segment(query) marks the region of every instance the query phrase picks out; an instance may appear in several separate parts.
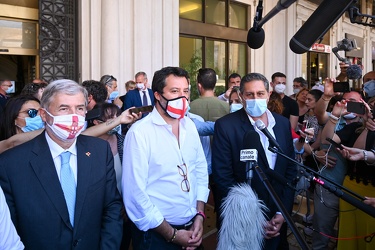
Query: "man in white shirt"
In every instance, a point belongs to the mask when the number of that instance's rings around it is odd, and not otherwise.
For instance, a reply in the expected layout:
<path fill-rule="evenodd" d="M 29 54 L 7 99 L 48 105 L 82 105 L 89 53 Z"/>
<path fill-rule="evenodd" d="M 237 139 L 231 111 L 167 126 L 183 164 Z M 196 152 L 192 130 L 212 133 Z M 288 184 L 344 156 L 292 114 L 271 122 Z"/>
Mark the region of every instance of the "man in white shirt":
<path fill-rule="evenodd" d="M 188 106 L 189 87 L 188 82 L 188 73 L 183 69 L 176 67 L 166 67 L 154 73 L 152 88 L 156 101 L 155 107 L 152 113 L 132 126 L 127 134 L 124 145 L 124 151 L 132 153 L 123 158 L 123 196 L 127 213 L 134 224 L 132 229 L 133 243 L 133 249 L 181 249 L 181 247 L 199 247 L 202 241 L 204 214 L 204 206 L 208 198 L 208 183 L 207 164 L 197 131 L 193 122 L 185 116 Z"/>
<path fill-rule="evenodd" d="M 11 219 L 9 209 L 6 202 L 4 194 L 0 186 L 0 249 L 8 249 L 13 250 L 24 249 L 24 246 L 20 240 L 20 239 L 14 226 Z"/>

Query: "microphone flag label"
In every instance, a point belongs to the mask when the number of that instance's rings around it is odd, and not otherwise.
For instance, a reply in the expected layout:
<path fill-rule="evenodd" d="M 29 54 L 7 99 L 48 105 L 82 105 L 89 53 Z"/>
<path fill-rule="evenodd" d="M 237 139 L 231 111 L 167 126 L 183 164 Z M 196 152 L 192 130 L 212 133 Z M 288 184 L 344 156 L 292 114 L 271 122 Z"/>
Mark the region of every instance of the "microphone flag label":
<path fill-rule="evenodd" d="M 240 151 L 240 161 L 244 162 L 249 161 L 257 161 L 258 157 L 257 150 L 255 149 L 244 149 Z"/>

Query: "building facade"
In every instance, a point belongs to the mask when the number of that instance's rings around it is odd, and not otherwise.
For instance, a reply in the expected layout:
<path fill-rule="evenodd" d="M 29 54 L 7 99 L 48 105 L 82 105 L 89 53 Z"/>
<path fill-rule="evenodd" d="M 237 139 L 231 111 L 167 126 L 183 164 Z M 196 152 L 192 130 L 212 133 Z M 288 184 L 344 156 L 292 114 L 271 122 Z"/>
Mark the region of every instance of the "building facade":
<path fill-rule="evenodd" d="M 358 49 L 351 51 L 339 51 L 339 55 L 350 59 L 352 63 L 362 64 L 366 72 L 374 69 L 375 33 L 372 27 L 351 23 L 349 15 L 345 14 L 335 23 L 318 43 L 308 52 L 301 55 L 293 53 L 289 47 L 289 41 L 323 0 L 298 0 L 287 9 L 281 11 L 263 25 L 266 40 L 260 49 L 250 49 L 246 43 L 248 29 L 252 26 L 255 12 L 259 1 L 247 0 L 52 0 L 0 0 L 0 78 L 6 78 L 15 81 L 17 91 L 34 78 L 41 78 L 48 81 L 61 78 L 70 78 L 79 82 L 90 79 L 98 79 L 105 74 L 114 75 L 118 80 L 120 94 L 125 92 L 124 82 L 134 78 L 134 74 L 139 71 L 147 72 L 150 81 L 154 72 L 164 66 L 181 66 L 189 70 L 194 81 L 194 72 L 200 67 L 211 67 L 217 71 L 219 87 L 225 88 L 226 79 L 230 73 L 237 72 L 242 75 L 248 72 L 260 72 L 268 78 L 276 71 L 285 73 L 290 84 L 294 77 L 303 76 L 312 84 L 316 79 L 339 75 L 339 60 L 331 51 L 343 38 L 356 39 Z M 362 14 L 375 15 L 373 0 L 359 0 L 357 6 Z M 263 2 L 263 17 L 276 6 L 278 0 L 269 0 Z M 291 83 L 286 90 L 291 93 Z"/>

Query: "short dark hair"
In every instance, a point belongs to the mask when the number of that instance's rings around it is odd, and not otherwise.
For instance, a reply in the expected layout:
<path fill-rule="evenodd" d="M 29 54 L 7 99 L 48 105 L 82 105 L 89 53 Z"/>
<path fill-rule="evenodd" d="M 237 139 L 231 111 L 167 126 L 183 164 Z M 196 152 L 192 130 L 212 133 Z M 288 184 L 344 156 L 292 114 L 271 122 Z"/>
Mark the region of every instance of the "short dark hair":
<path fill-rule="evenodd" d="M 237 73 L 232 73 L 230 76 L 229 74 L 228 81 L 233 78 L 240 78 L 241 80 L 241 76 Z"/>
<path fill-rule="evenodd" d="M 245 82 L 246 83 L 256 80 L 259 80 L 264 82 L 264 85 L 268 93 L 269 91 L 269 82 L 265 76 L 259 73 L 249 73 L 242 77 L 240 85 L 240 92 L 243 93 L 244 89 Z"/>
<path fill-rule="evenodd" d="M 282 77 L 286 78 L 286 75 L 280 72 L 275 72 L 271 77 L 271 81 L 273 82 L 274 81 L 276 77 Z"/>
<path fill-rule="evenodd" d="M 35 97 L 38 93 L 39 89 L 45 89 L 48 84 L 44 82 L 40 82 L 42 83 L 29 83 L 25 85 L 20 94 L 23 95 L 31 95 Z"/>
<path fill-rule="evenodd" d="M 307 93 L 310 94 L 314 97 L 314 98 L 316 102 L 320 99 L 323 94 L 324 93 L 320 90 L 318 89 L 315 89 L 311 90 Z"/>
<path fill-rule="evenodd" d="M 87 80 L 81 83 L 83 84 L 81 84 L 87 91 L 89 96 L 91 94 L 96 103 L 102 103 L 106 101 L 107 100 L 108 92 L 105 85 L 104 85 L 98 81 L 92 80 Z"/>
<path fill-rule="evenodd" d="M 157 92 L 161 94 L 163 93 L 163 90 L 166 84 L 166 79 L 169 75 L 173 75 L 177 77 L 182 77 L 186 78 L 186 79 L 189 84 L 189 76 L 187 71 L 179 67 L 172 67 L 168 66 L 170 67 L 165 67 L 155 72 L 153 77 L 152 84 L 152 90 L 154 93 Z"/>
<path fill-rule="evenodd" d="M 296 77 L 293 81 L 293 82 L 297 82 L 301 84 L 301 87 L 307 87 L 307 85 L 308 85 L 306 80 L 302 77 Z"/>
<path fill-rule="evenodd" d="M 198 70 L 197 83 L 201 84 L 204 90 L 212 90 L 215 88 L 216 82 L 216 73 L 213 69 L 209 68 L 202 68 Z"/>
<path fill-rule="evenodd" d="M 106 103 L 100 103 L 96 104 L 93 108 L 93 110 L 99 110 L 98 115 L 89 119 L 88 120 L 88 127 L 94 126 L 93 120 L 100 120 L 104 122 L 111 119 L 116 115 L 117 117 L 121 115 L 121 109 L 116 105 L 112 103 L 108 103 L 104 102 Z"/>

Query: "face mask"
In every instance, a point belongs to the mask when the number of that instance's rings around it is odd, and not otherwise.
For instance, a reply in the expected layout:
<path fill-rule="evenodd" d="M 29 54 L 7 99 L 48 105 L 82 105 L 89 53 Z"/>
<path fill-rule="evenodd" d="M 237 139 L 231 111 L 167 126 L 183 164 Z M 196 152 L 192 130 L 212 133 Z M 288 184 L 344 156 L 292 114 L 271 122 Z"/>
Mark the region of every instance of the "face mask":
<path fill-rule="evenodd" d="M 347 114 L 343 116 L 344 118 L 349 120 L 353 119 L 357 117 L 355 113 L 351 113 Z"/>
<path fill-rule="evenodd" d="M 27 117 L 25 118 L 26 126 L 21 128 L 22 131 L 24 132 L 28 132 L 36 130 L 43 128 L 44 128 L 44 124 L 43 120 L 42 120 L 40 115 L 38 115 L 33 118 L 29 117 Z"/>
<path fill-rule="evenodd" d="M 191 109 L 190 106 L 189 104 L 185 113 L 186 116 L 187 114 L 190 110 Z"/>
<path fill-rule="evenodd" d="M 85 124 L 85 118 L 86 117 L 75 114 L 62 115 L 58 116 L 54 116 L 51 114 L 46 110 L 45 110 L 49 116 L 51 116 L 54 120 L 52 125 L 50 125 L 47 121 L 46 123 L 47 125 L 57 137 L 63 141 L 66 141 L 74 139 L 82 132 Z"/>
<path fill-rule="evenodd" d="M 280 94 L 284 93 L 286 86 L 283 84 L 278 84 L 276 85 L 275 85 L 274 89 L 276 92 L 276 93 Z"/>
<path fill-rule="evenodd" d="M 300 89 L 293 89 L 293 93 L 296 94 L 300 92 Z"/>
<path fill-rule="evenodd" d="M 184 96 L 179 97 L 172 99 L 167 99 L 162 95 L 160 94 L 164 100 L 165 98 L 166 102 L 167 100 L 166 107 L 163 107 L 159 100 L 160 105 L 165 112 L 172 118 L 176 119 L 180 119 L 184 117 L 189 105 L 188 103 L 188 99 Z"/>
<path fill-rule="evenodd" d="M 240 110 L 243 106 L 242 104 L 238 103 L 232 103 L 230 106 L 230 113 Z"/>
<path fill-rule="evenodd" d="M 114 91 L 110 94 L 109 99 L 111 101 L 112 101 L 116 98 L 118 98 L 116 97 L 120 94 L 119 93 L 118 91 Z"/>
<path fill-rule="evenodd" d="M 138 89 L 144 89 L 144 85 L 145 87 L 144 83 L 137 83 L 136 86 Z"/>
<path fill-rule="evenodd" d="M 117 126 L 113 128 L 107 132 L 108 135 L 112 135 L 117 133 L 120 134 L 121 126 L 122 125 L 117 125 Z"/>
<path fill-rule="evenodd" d="M 246 110 L 249 115 L 253 117 L 259 117 L 266 112 L 267 108 L 267 99 L 249 99 L 251 100 L 246 100 Z"/>
<path fill-rule="evenodd" d="M 367 97 L 374 97 L 375 95 L 375 80 L 371 80 L 369 81 L 364 84 L 364 88 L 363 88 L 365 92 L 367 95 Z"/>

